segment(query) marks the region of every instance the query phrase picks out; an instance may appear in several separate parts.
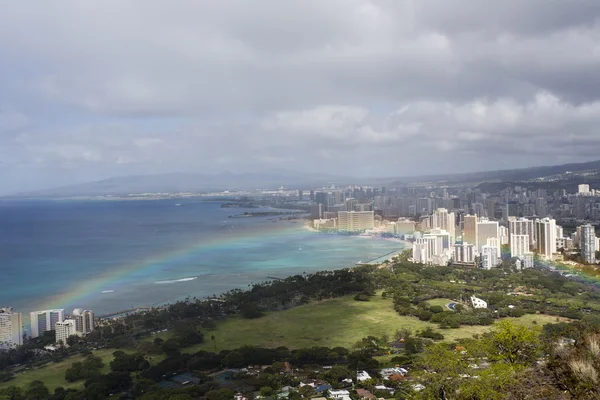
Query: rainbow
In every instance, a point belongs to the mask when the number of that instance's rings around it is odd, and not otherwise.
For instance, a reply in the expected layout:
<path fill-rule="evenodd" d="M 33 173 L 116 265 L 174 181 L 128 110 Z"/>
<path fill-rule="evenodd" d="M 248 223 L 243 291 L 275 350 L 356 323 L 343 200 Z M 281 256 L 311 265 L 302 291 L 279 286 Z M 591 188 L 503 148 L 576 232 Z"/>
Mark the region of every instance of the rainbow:
<path fill-rule="evenodd" d="M 281 230 L 281 227 L 268 228 L 263 226 L 261 230 L 240 235 L 230 231 L 228 235 L 220 235 L 213 238 L 172 251 L 154 254 L 136 262 L 119 266 L 108 271 L 85 282 L 74 283 L 65 292 L 50 296 L 42 300 L 39 305 L 39 309 L 46 309 L 63 308 L 70 305 L 84 307 L 86 298 L 105 292 L 116 290 L 123 285 L 123 280 L 135 278 L 137 275 L 148 276 L 169 266 L 181 264 L 195 260 L 204 253 L 211 251 L 221 251 L 226 250 L 233 244 L 239 243 L 246 245 L 255 241 L 260 241 L 262 237 L 272 235 L 272 231 L 277 228 L 279 235 L 289 235 L 298 234 L 305 235 L 307 231 L 299 230 Z"/>
<path fill-rule="evenodd" d="M 539 268 L 543 268 L 557 271 L 570 273 L 580 278 L 587 283 L 600 286 L 600 270 L 593 274 L 593 266 L 590 266 L 590 269 L 586 271 L 585 265 L 582 269 L 581 265 L 575 266 L 559 261 L 547 260 L 543 259 L 536 255 L 534 257 L 534 265 Z M 510 251 L 503 246 L 502 249 L 502 259 L 506 258 L 510 259 Z"/>

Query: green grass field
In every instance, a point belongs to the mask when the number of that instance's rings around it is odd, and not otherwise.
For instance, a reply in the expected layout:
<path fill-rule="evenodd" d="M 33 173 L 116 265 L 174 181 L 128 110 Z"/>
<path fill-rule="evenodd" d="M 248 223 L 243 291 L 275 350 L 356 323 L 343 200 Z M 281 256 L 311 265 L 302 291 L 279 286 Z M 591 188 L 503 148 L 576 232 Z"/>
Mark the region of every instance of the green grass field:
<path fill-rule="evenodd" d="M 341 346 L 350 348 L 360 339 L 370 335 L 381 336 L 385 334 L 392 337 L 396 330 L 407 328 L 414 332 L 430 327 L 444 335 L 447 341 L 468 337 L 488 331 L 490 326 L 464 326 L 458 329 L 439 329 L 436 324 L 421 321 L 415 317 L 401 316 L 394 311 L 391 299 L 384 299 L 380 296 L 373 296 L 369 302 L 354 301 L 352 297 L 346 297 L 316 302 L 279 312 L 270 313 L 258 319 L 251 320 L 235 317 L 218 324 L 215 330 L 205 332 L 205 343 L 187 348 L 184 352 L 195 352 L 199 350 L 214 351 L 216 346 L 216 350 L 231 349 L 247 345 L 270 347 L 285 346 L 292 348 L 319 346 Z M 76 388 L 81 386 L 84 382 L 69 383 L 64 380 L 65 371 L 74 362 L 83 360 L 83 356 L 74 356 L 65 361 L 19 374 L 14 380 L 0 384 L 0 388 L 12 385 L 23 386 L 34 380 L 41 380 L 52 390 L 59 386 Z M 557 317 L 545 315 L 528 315 L 514 320 L 529 326 L 556 322 Z M 112 360 L 114 349 L 106 349 L 93 352 L 105 362 L 105 373 L 109 370 L 108 364 Z M 444 305 L 451 301 L 447 299 L 435 299 L 428 302 L 432 305 Z M 160 362 L 161 356 L 154 356 L 150 363 Z M 159 336 L 166 338 L 171 336 L 170 331 Z M 215 342 L 210 341 L 211 335 L 215 335 Z"/>
<path fill-rule="evenodd" d="M 455 301 L 452 300 L 443 298 L 437 298 L 439 299 L 435 299 L 427 300 L 427 303 L 431 306 L 442 306 L 446 311 L 447 309 L 446 305 Z"/>
<path fill-rule="evenodd" d="M 214 331 L 206 332 L 206 343 L 191 347 L 187 351 L 193 352 L 201 349 L 209 351 L 215 351 L 215 344 L 209 338 L 214 334 L 217 351 L 236 348 L 245 345 L 251 345 L 269 347 L 286 346 L 290 348 L 317 346 L 337 346 L 350 347 L 360 339 L 369 335 L 380 336 L 386 334 L 391 337 L 398 329 L 407 328 L 416 331 L 431 327 L 445 336 L 445 341 L 468 337 L 488 331 L 490 327 L 484 326 L 464 326 L 458 329 L 439 329 L 436 324 L 421 321 L 415 317 L 401 316 L 394 311 L 391 299 L 384 299 L 379 296 L 373 296 L 369 302 L 354 301 L 351 296 L 308 304 L 280 312 L 270 313 L 260 319 L 250 320 L 235 317 L 220 323 Z M 531 325 L 535 321 L 540 325 L 555 321 L 556 317 L 541 315 L 526 315 L 516 321 Z M 435 299 L 427 302 L 433 305 L 444 305 L 451 301 L 447 299 Z"/>
<path fill-rule="evenodd" d="M 28 370 L 19 374 L 12 380 L 8 382 L 0 383 L 0 389 L 13 385 L 25 387 L 32 381 L 39 380 L 45 383 L 48 388 L 52 391 L 56 388 L 61 386 L 65 388 L 78 388 L 83 387 L 84 382 L 82 381 L 71 383 L 67 382 L 64 378 L 65 372 L 73 363 L 83 361 L 85 357 L 81 355 L 76 355 L 58 363 L 51 363 L 41 368 Z M 116 351 L 115 349 L 103 349 L 92 352 L 97 356 L 101 358 L 105 364 L 102 373 L 110 372 L 109 363 L 113 358 L 112 353 Z"/>

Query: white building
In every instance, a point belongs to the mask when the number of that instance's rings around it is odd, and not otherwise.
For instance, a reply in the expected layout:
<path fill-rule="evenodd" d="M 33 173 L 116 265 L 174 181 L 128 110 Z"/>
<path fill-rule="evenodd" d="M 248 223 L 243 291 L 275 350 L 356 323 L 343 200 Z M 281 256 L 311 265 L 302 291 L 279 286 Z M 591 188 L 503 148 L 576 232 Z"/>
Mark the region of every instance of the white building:
<path fill-rule="evenodd" d="M 482 268 L 487 269 L 495 268 L 500 264 L 501 260 L 498 254 L 498 247 L 486 244 L 482 247 L 481 258 Z"/>
<path fill-rule="evenodd" d="M 525 254 L 520 258 L 521 262 L 521 265 L 522 269 L 534 268 L 534 257 L 533 253 L 530 252 Z"/>
<path fill-rule="evenodd" d="M 596 260 L 595 253 L 597 249 L 596 244 L 596 239 L 594 226 L 588 224 L 581 226 L 580 253 L 582 260 L 588 263 L 595 263 Z"/>
<path fill-rule="evenodd" d="M 487 245 L 487 240 L 491 238 L 498 239 L 498 226 L 499 226 L 497 221 L 488 221 L 487 219 L 483 219 L 477 223 L 477 249 L 479 254 L 481 254 L 483 246 Z"/>
<path fill-rule="evenodd" d="M 357 374 L 357 381 L 361 382 L 372 379 L 371 378 L 371 376 L 365 371 L 358 371 Z"/>
<path fill-rule="evenodd" d="M 416 231 L 416 225 L 415 221 L 400 218 L 395 224 L 395 233 L 399 235 L 410 234 Z"/>
<path fill-rule="evenodd" d="M 474 263 L 475 257 L 475 249 L 473 244 L 466 242 L 455 244 L 454 249 L 454 261 L 458 263 L 463 263 L 470 264 Z"/>
<path fill-rule="evenodd" d="M 343 389 L 339 390 L 330 389 L 328 392 L 329 392 L 329 398 L 333 399 L 334 400 L 351 400 L 350 394 L 348 390 Z"/>
<path fill-rule="evenodd" d="M 588 195 L 590 192 L 589 184 L 579 184 L 578 187 L 578 194 L 583 195 Z"/>
<path fill-rule="evenodd" d="M 338 214 L 338 230 L 342 232 L 359 232 L 373 229 L 375 225 L 374 212 L 372 211 L 339 211 Z"/>
<path fill-rule="evenodd" d="M 88 310 L 83 310 L 79 308 L 73 310 L 72 320 L 73 318 L 76 323 L 76 330 L 77 334 L 82 335 L 86 335 L 92 332 L 94 328 L 94 315 L 92 311 Z"/>
<path fill-rule="evenodd" d="M 470 298 L 473 308 L 478 309 L 487 308 L 487 302 L 474 296 L 470 296 L 472 297 Z"/>
<path fill-rule="evenodd" d="M 332 230 L 336 228 L 336 219 L 317 219 L 313 220 L 313 225 L 314 229 L 321 230 Z"/>
<path fill-rule="evenodd" d="M 520 258 L 525 254 L 530 252 L 529 236 L 525 234 L 511 234 L 510 239 L 510 243 L 511 257 L 516 257 Z"/>
<path fill-rule="evenodd" d="M 0 309 L 0 350 L 5 350 L 14 348 L 23 344 L 23 328 L 22 313 L 15 313 L 11 307 L 5 307 Z"/>
<path fill-rule="evenodd" d="M 56 309 L 52 310 L 35 311 L 30 313 L 31 333 L 32 338 L 38 337 L 47 331 L 55 330 L 55 325 L 56 323 L 64 321 L 64 309 Z"/>
<path fill-rule="evenodd" d="M 431 216 L 431 227 L 434 229 L 439 229 L 447 231 L 449 233 L 451 242 L 453 243 L 456 237 L 455 232 L 455 214 L 452 212 L 448 212 L 448 210 L 444 208 L 437 208 Z"/>
<path fill-rule="evenodd" d="M 76 321 L 73 319 L 68 319 L 61 322 L 57 322 L 55 326 L 55 339 L 56 343 L 61 343 L 66 347 L 67 345 L 67 338 L 73 335 L 77 335 L 76 325 Z"/>
<path fill-rule="evenodd" d="M 535 220 L 536 246 L 539 256 L 547 260 L 552 259 L 552 255 L 556 252 L 556 222 L 554 219 L 546 218 Z"/>
<path fill-rule="evenodd" d="M 508 228 L 507 228 L 503 226 L 499 226 L 499 234 L 500 244 L 503 245 L 508 245 L 509 243 L 509 233 Z"/>
<path fill-rule="evenodd" d="M 509 239 L 512 234 L 518 235 L 529 235 L 529 244 L 531 247 L 535 243 L 534 222 L 531 220 L 524 218 L 519 218 L 511 217 L 508 220 Z"/>

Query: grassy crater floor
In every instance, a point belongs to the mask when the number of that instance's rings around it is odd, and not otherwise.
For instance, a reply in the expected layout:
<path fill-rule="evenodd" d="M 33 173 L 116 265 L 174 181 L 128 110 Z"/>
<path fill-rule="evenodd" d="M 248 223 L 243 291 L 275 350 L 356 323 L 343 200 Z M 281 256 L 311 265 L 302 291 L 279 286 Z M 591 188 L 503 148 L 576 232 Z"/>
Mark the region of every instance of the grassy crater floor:
<path fill-rule="evenodd" d="M 489 330 L 490 326 L 463 326 L 457 329 L 439 329 L 437 324 L 421 321 L 417 317 L 401 316 L 395 312 L 391 299 L 385 299 L 380 296 L 374 296 L 368 302 L 356 301 L 351 297 L 345 297 L 315 302 L 283 311 L 270 313 L 263 317 L 252 320 L 235 317 L 218 324 L 215 330 L 206 332 L 205 343 L 191 347 L 185 351 L 196 351 L 200 349 L 214 351 L 215 345 L 210 339 L 211 335 L 215 335 L 216 350 L 231 349 L 246 345 L 269 347 L 286 346 L 290 348 L 296 348 L 316 346 L 326 346 L 330 347 L 341 346 L 350 348 L 360 339 L 370 335 L 379 336 L 386 334 L 391 337 L 398 329 L 407 328 L 416 331 L 431 327 L 445 336 L 445 340 L 449 341 L 460 338 L 468 338 L 475 334 L 480 334 Z M 537 314 L 535 315 L 526 315 L 515 320 L 527 325 L 556 322 L 556 317 Z M 430 301 L 431 304 L 446 304 L 452 300 L 438 299 Z"/>

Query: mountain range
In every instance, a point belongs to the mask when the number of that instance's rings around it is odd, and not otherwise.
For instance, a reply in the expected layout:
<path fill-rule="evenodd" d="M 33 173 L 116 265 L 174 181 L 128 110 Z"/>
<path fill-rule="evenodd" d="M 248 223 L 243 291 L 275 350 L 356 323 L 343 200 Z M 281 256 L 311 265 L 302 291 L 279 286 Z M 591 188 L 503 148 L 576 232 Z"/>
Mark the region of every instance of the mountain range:
<path fill-rule="evenodd" d="M 87 183 L 17 194 L 7 197 L 61 197 L 84 196 L 119 195 L 137 193 L 155 193 L 204 192 L 230 190 L 274 189 L 282 186 L 288 188 L 303 188 L 329 186 L 333 184 L 340 186 L 351 184 L 373 184 L 395 186 L 424 183 L 433 184 L 473 184 L 507 182 L 521 182 L 559 176 L 566 174 L 596 174 L 600 172 L 600 161 L 516 169 L 454 174 L 447 174 L 392 178 L 386 177 L 360 178 L 323 174 L 286 172 L 245 173 L 239 174 L 228 172 L 217 174 L 191 173 L 177 173 L 115 177 Z"/>

